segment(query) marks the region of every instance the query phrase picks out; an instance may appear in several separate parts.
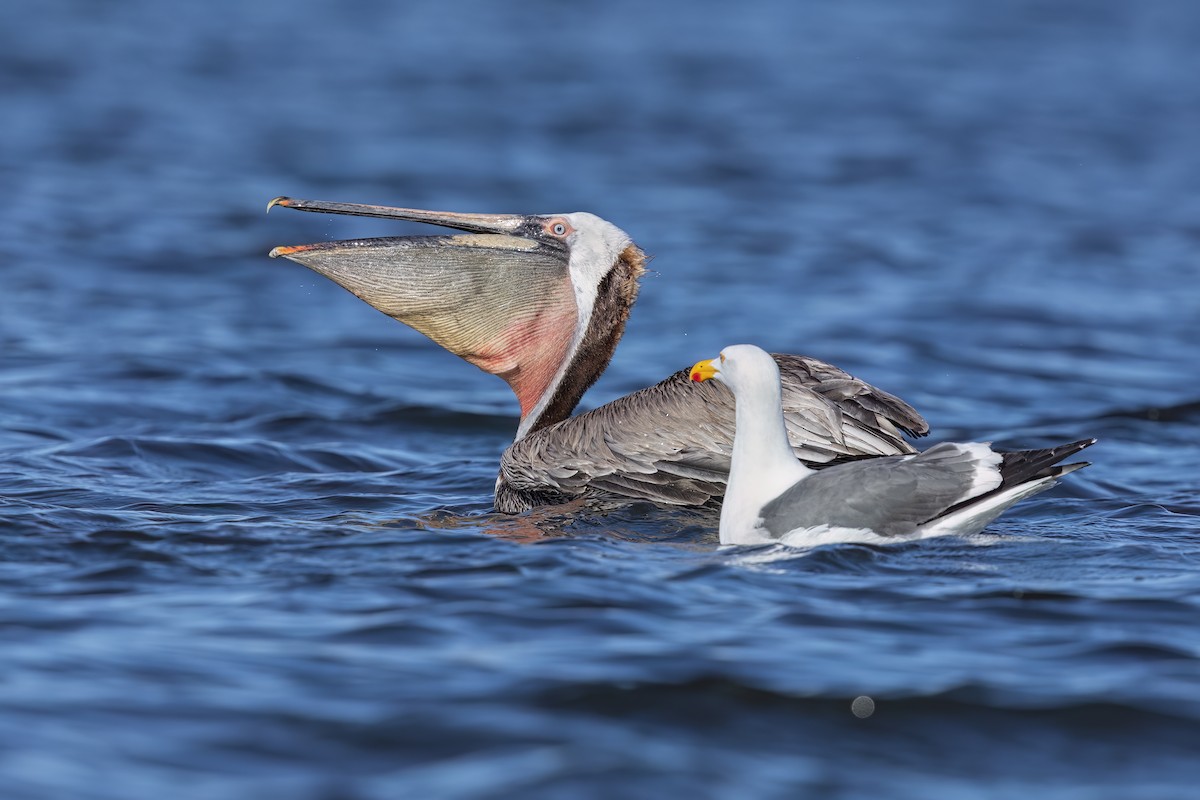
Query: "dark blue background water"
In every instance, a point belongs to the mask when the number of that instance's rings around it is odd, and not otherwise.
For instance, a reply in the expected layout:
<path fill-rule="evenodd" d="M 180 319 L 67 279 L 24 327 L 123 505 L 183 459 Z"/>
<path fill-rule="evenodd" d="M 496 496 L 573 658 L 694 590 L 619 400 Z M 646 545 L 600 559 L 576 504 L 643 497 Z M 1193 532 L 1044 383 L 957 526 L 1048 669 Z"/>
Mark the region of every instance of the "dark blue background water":
<path fill-rule="evenodd" d="M 0 26 L 0 790 L 3 798 L 790 797 L 1183 797 L 1200 779 L 1200 6 L 1191 2 L 656 3 L 78 2 L 7 4 Z M 488 514 L 497 458 L 515 430 L 516 404 L 504 386 L 296 265 L 265 258 L 272 245 L 421 230 L 377 221 L 262 211 L 276 194 L 471 211 L 592 211 L 615 221 L 656 256 L 624 344 L 585 404 L 597 405 L 740 341 L 823 357 L 915 403 L 941 437 L 1029 447 L 1095 435 L 1094 466 L 1004 517 L 981 536 L 882 548 L 836 545 L 809 554 L 717 548 L 712 514 L 635 505 L 615 512 L 504 518 Z M 867 720 L 849 710 L 860 694 L 877 703 Z"/>

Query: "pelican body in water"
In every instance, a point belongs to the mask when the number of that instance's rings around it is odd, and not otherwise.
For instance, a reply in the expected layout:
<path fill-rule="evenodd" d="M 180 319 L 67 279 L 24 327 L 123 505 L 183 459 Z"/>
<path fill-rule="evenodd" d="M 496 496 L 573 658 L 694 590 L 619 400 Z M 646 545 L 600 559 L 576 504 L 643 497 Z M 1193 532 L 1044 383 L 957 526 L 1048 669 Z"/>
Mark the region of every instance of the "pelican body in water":
<path fill-rule="evenodd" d="M 570 413 L 609 363 L 635 301 L 647 257 L 622 229 L 588 212 L 539 215 L 471 214 L 279 198 L 269 204 L 303 211 L 364 216 L 428 223 L 464 232 L 458 235 L 388 237 L 277 247 L 269 255 L 291 259 L 336 282 L 378 310 L 411 327 L 481 369 L 505 379 L 518 399 L 521 415 L 514 443 L 503 453 L 495 489 L 495 510 L 509 514 L 582 497 L 627 497 L 675 505 L 699 505 L 724 494 L 733 446 L 734 396 L 721 383 L 693 383 L 684 369 L 656 384 L 574 417 Z M 795 457 L 817 466 L 865 456 L 915 453 L 902 434 L 925 435 L 927 422 L 908 404 L 824 362 L 803 356 L 777 355 L 787 436 Z"/>
<path fill-rule="evenodd" d="M 897 455 L 851 461 L 816 471 L 797 461 L 789 445 L 781 403 L 780 372 L 773 357 L 754 345 L 736 345 L 725 348 L 717 359 L 698 362 L 691 370 L 692 381 L 704 382 L 714 378 L 732 389 L 736 402 L 736 429 L 729 482 L 719 518 L 721 544 L 746 544 L 776 541 L 805 545 L 836 541 L 884 542 L 949 534 L 976 533 L 1017 501 L 1049 489 L 1059 477 L 1088 465 L 1084 462 L 1057 466 L 1059 462 L 1096 442 L 1093 438 L 1043 450 L 1000 452 L 983 443 L 942 443 L 916 455 Z"/>

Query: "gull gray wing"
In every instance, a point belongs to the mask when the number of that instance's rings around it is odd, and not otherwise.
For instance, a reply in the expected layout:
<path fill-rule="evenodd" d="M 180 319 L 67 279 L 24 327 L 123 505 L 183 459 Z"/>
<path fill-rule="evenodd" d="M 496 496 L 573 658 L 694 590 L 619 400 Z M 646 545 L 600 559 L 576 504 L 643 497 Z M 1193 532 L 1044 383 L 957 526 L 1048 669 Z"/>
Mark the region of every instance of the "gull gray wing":
<path fill-rule="evenodd" d="M 764 506 L 761 513 L 763 527 L 775 538 L 794 530 L 827 526 L 869 530 L 883 536 L 902 536 L 912 534 L 922 525 L 959 503 L 997 488 L 1001 482 L 1000 470 L 1001 456 L 982 444 L 941 443 L 918 455 L 870 459 L 836 465 L 805 477 Z"/>
<path fill-rule="evenodd" d="M 617 495 L 676 505 L 698 505 L 723 495 L 728 476 L 734 431 L 734 399 L 728 388 L 717 382 L 693 383 L 685 369 L 657 384 L 533 433 L 513 444 L 503 455 L 496 491 L 496 510 L 514 512 L 583 495 Z M 862 456 L 914 453 L 901 431 L 923 436 L 929 428 L 917 412 L 904 402 L 819 360 L 800 356 L 775 355 L 781 369 L 784 408 L 789 438 L 798 458 L 816 466 Z"/>

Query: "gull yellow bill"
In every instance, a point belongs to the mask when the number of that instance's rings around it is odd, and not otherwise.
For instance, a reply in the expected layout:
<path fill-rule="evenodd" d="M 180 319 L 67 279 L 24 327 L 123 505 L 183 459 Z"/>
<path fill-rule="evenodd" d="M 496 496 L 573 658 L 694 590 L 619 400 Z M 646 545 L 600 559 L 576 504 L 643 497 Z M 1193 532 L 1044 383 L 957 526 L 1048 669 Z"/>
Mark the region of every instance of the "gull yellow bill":
<path fill-rule="evenodd" d="M 717 359 L 699 361 L 691 368 L 690 375 L 692 381 L 697 382 L 702 382 L 713 378 L 717 373 L 719 363 Z"/>

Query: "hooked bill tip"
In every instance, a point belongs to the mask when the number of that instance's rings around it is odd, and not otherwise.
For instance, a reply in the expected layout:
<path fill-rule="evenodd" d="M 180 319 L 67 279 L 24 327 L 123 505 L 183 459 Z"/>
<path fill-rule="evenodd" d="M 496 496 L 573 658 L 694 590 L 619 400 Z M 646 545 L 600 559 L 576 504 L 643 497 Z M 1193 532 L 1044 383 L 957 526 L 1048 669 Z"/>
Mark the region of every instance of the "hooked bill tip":
<path fill-rule="evenodd" d="M 272 258 L 285 257 L 289 255 L 309 249 L 309 246 L 303 245 L 295 246 L 278 246 L 272 249 L 268 255 Z"/>
<path fill-rule="evenodd" d="M 285 196 L 280 196 L 273 199 L 268 203 L 267 212 L 277 205 L 281 205 L 285 207 L 289 206 L 291 202 L 291 199 Z"/>

